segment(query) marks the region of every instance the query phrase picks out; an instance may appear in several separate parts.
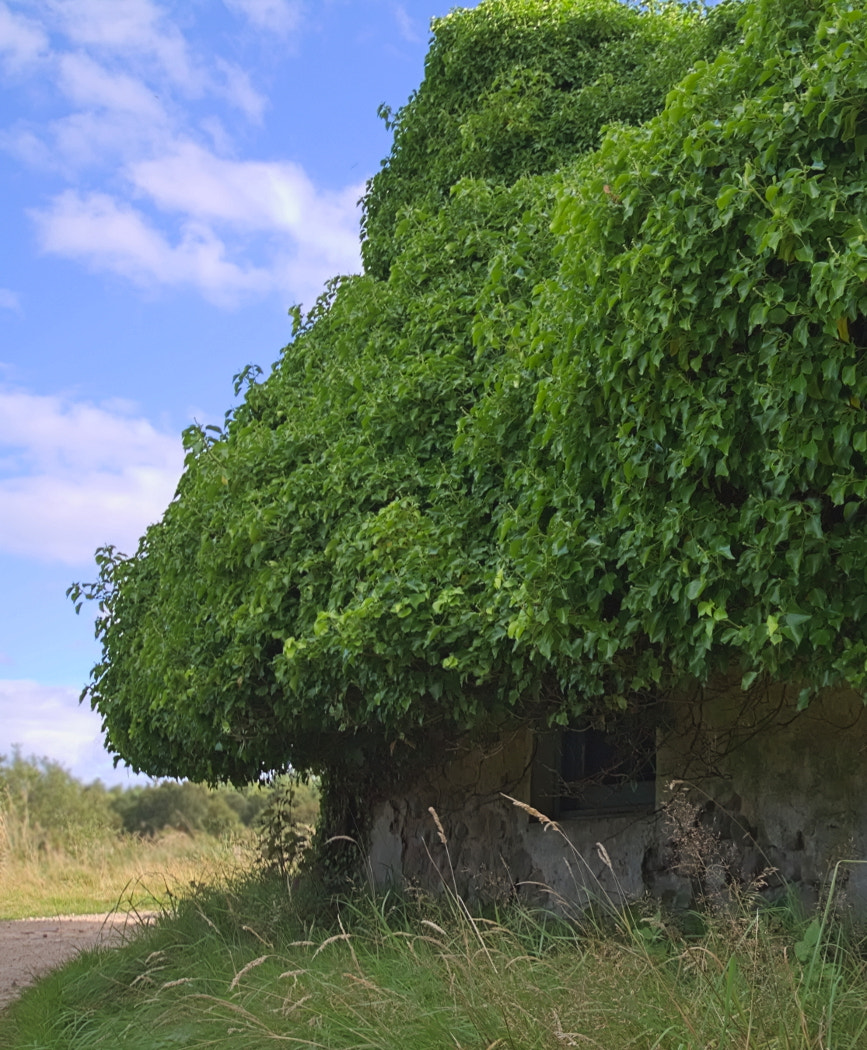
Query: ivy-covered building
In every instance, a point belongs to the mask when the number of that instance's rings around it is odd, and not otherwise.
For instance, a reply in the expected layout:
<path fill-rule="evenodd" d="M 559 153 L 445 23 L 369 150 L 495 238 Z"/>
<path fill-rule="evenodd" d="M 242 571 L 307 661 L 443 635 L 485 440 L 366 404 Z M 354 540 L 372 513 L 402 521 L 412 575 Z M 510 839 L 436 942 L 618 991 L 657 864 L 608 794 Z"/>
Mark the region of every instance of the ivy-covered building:
<path fill-rule="evenodd" d="M 438 859 L 428 806 L 437 808 L 461 870 L 567 891 L 565 841 L 521 805 L 558 819 L 584 858 L 568 862 L 631 894 L 648 888 L 682 901 L 687 883 L 784 878 L 811 888 L 842 854 L 866 849 L 858 780 L 863 744 L 860 706 L 867 675 L 867 12 L 856 0 L 734 0 L 710 8 L 672 3 L 645 8 L 613 0 L 487 0 L 436 21 L 423 84 L 390 120 L 395 146 L 366 191 L 362 228 L 364 274 L 336 279 L 306 317 L 296 310 L 293 338 L 267 378 L 245 370 L 246 396 L 219 436 L 189 428 L 187 465 L 176 498 L 130 559 L 102 550 L 99 582 L 72 592 L 100 599 L 103 654 L 86 692 L 103 717 L 108 747 L 147 773 L 244 782 L 290 766 L 323 775 L 323 843 L 361 837 L 375 878 L 421 878 L 428 852 Z M 710 874 L 685 875 L 688 840 L 661 832 L 673 780 L 689 783 L 693 839 L 719 834 Z"/>

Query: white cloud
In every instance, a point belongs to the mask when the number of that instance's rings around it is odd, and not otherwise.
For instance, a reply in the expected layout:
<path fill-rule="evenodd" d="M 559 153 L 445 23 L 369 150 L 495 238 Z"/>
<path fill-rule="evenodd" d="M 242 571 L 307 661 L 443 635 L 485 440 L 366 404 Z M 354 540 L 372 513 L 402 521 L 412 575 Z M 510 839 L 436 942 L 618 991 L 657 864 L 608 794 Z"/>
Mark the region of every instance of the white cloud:
<path fill-rule="evenodd" d="M 235 64 L 217 58 L 215 62 L 221 85 L 217 90 L 228 102 L 243 113 L 250 120 L 255 123 L 260 123 L 267 103 L 265 97 L 255 90 L 247 73 Z"/>
<path fill-rule="evenodd" d="M 110 175 L 129 157 L 164 149 L 171 136 L 166 127 L 156 122 L 145 121 L 133 114 L 118 110 L 82 111 L 69 114 L 38 128 L 27 122 L 20 121 L 5 130 L 0 129 L 0 148 L 28 166 L 58 175 L 69 184 L 82 184 L 82 169 L 91 168 L 93 177 L 98 180 L 104 174 Z"/>
<path fill-rule="evenodd" d="M 268 100 L 257 91 L 248 71 L 209 50 L 193 50 L 168 11 L 150 0 L 42 0 L 38 7 L 43 24 L 14 17 L 0 0 L 0 58 L 24 67 L 38 56 L 46 59 L 31 73 L 38 74 L 41 93 L 53 86 L 68 112 L 44 124 L 21 121 L 0 133 L 0 146 L 27 163 L 65 171 L 71 182 L 75 182 L 75 168 L 100 162 L 108 169 L 115 157 L 145 156 L 167 146 L 172 132 L 189 121 L 190 114 L 184 112 L 185 100 L 228 104 L 252 122 L 260 123 Z M 54 50 L 49 47 L 48 30 L 53 34 Z"/>
<path fill-rule="evenodd" d="M 7 72 L 18 72 L 42 56 L 48 49 L 48 39 L 42 27 L 26 18 L 13 14 L 5 3 L 0 3 L 0 57 Z"/>
<path fill-rule="evenodd" d="M 300 167 L 290 163 L 268 163 L 222 159 L 195 143 L 187 141 L 178 143 L 172 152 L 158 159 L 142 161 L 130 165 L 129 174 L 134 185 L 153 199 L 160 208 L 260 229 L 276 226 L 291 227 L 299 222 L 307 199 L 312 196 L 312 187 Z"/>
<path fill-rule="evenodd" d="M 217 54 L 200 55 L 190 48 L 168 9 L 153 0 L 42 0 L 36 5 L 58 46 L 46 68 L 69 111 L 48 122 L 20 121 L 0 134 L 0 146 L 26 163 L 60 174 L 68 188 L 30 212 L 42 251 L 74 259 L 147 288 L 193 288 L 213 303 L 229 308 L 243 298 L 279 292 L 285 299 L 310 303 L 330 276 L 360 270 L 357 202 L 364 189 L 362 182 L 337 192 L 319 190 L 300 166 L 289 161 L 236 160 L 232 137 L 215 110 L 200 112 L 204 105 L 227 102 L 252 122 L 261 122 L 267 101 L 257 90 L 248 72 Z M 296 27 L 302 6 L 292 0 L 225 0 L 228 5 L 259 28 L 275 34 Z M 197 99 L 195 111 L 179 103 L 178 92 Z M 201 144 L 209 135 L 214 146 Z"/>
<path fill-rule="evenodd" d="M 137 50 L 158 49 L 163 46 L 159 41 L 161 31 L 166 32 L 163 13 L 157 5 L 148 0 L 52 0 L 50 6 L 63 25 L 68 36 L 77 43 L 106 47 L 116 50 Z M 170 37 L 177 36 L 177 31 L 169 32 L 165 36 Z"/>
<path fill-rule="evenodd" d="M 53 8 L 75 50 L 62 56 L 60 85 L 72 102 L 117 108 L 126 99 L 133 99 L 139 109 L 143 98 L 152 100 L 175 89 L 185 96 L 198 99 L 210 95 L 223 98 L 253 121 L 260 121 L 266 100 L 256 91 L 245 70 L 220 57 L 194 54 L 180 29 L 160 6 L 148 0 L 54 0 Z M 112 62 L 119 67 L 117 73 L 101 66 Z M 105 92 L 106 87 L 116 89 L 117 101 L 112 105 L 112 91 Z M 66 69 L 70 65 L 82 65 L 81 69 Z M 98 63 L 92 53 L 100 55 Z"/>
<path fill-rule="evenodd" d="M 413 44 L 422 42 L 424 38 L 421 31 L 414 20 L 410 17 L 402 4 L 397 4 L 394 9 L 394 14 L 401 34 L 406 41 Z"/>
<path fill-rule="evenodd" d="M 157 159 L 129 163 L 126 173 L 139 198 L 146 197 L 161 211 L 173 215 L 159 224 L 145 212 L 104 193 L 81 194 L 70 189 L 55 197 L 47 208 L 32 212 L 43 251 L 83 260 L 145 286 L 192 286 L 218 305 L 231 306 L 242 296 L 278 291 L 309 304 L 330 276 L 360 270 L 357 201 L 364 187 L 358 185 L 337 193 L 319 192 L 300 166 L 287 162 L 237 161 L 221 157 L 188 140 L 177 142 L 169 152 Z"/>
<path fill-rule="evenodd" d="M 164 118 L 163 108 L 159 100 L 143 81 L 126 73 L 113 73 L 84 53 L 71 53 L 62 56 L 59 61 L 59 83 L 67 98 L 75 104 L 106 110 L 119 111 L 128 117 L 133 116 L 147 121 L 161 123 Z"/>
<path fill-rule="evenodd" d="M 297 241 L 302 257 L 311 251 L 331 261 L 334 272 L 352 272 L 358 268 L 358 223 L 357 202 L 363 191 L 363 185 L 352 186 L 338 193 L 319 192 L 299 165 L 288 162 L 239 161 L 222 158 L 191 142 L 179 142 L 173 152 L 155 160 L 141 161 L 130 166 L 129 172 L 132 182 L 162 209 L 176 211 L 203 220 L 232 224 L 247 230 L 286 231 Z"/>
<path fill-rule="evenodd" d="M 20 298 L 17 292 L 4 288 L 0 288 L 0 309 L 8 309 L 16 311 L 20 311 Z"/>
<path fill-rule="evenodd" d="M 0 523 L 0 548 L 15 555 L 74 564 L 91 559 L 97 547 L 112 543 L 126 553 L 135 553 L 139 536 L 149 523 L 159 518 L 170 500 L 177 480 L 157 469 L 129 468 L 118 474 L 83 474 L 77 477 L 42 476 L 0 480 L 0 493 L 4 506 Z"/>
<path fill-rule="evenodd" d="M 200 123 L 200 128 L 210 140 L 215 150 L 222 154 L 231 154 L 233 147 L 231 136 L 224 122 L 217 117 L 213 116 L 203 119 Z"/>
<path fill-rule="evenodd" d="M 224 0 L 226 7 L 248 19 L 255 28 L 285 35 L 296 29 L 300 21 L 302 9 L 301 3 L 288 0 Z"/>
<path fill-rule="evenodd" d="M 274 286 L 274 277 L 267 269 L 252 265 L 244 266 L 230 260 L 224 243 L 206 223 L 182 221 L 176 243 L 172 242 L 141 212 L 101 192 L 83 196 L 72 190 L 68 190 L 53 199 L 49 208 L 31 214 L 37 225 L 41 247 L 46 252 L 84 260 L 96 268 L 115 272 L 142 286 L 193 286 L 217 304 L 232 305 L 242 293 L 264 293 Z"/>
<path fill-rule="evenodd" d="M 147 779 L 134 777 L 124 766 L 114 768 L 112 759 L 103 748 L 100 716 L 78 701 L 80 689 L 67 686 L 50 686 L 28 679 L 0 680 L 0 754 L 8 758 L 14 745 L 20 746 L 22 757 L 48 758 L 59 763 L 85 783 L 98 778 L 109 784 L 128 784 Z"/>
<path fill-rule="evenodd" d="M 36 395 L 16 389 L 0 389 L 0 552 L 73 565 L 91 562 L 94 549 L 108 542 L 131 554 L 148 524 L 159 519 L 172 497 L 182 468 L 183 452 L 179 439 L 158 432 L 149 422 L 118 405 L 98 406 L 53 396 Z"/>
<path fill-rule="evenodd" d="M 152 64 L 175 85 L 193 96 L 201 95 L 207 78 L 201 64 L 195 60 L 180 29 L 171 21 L 164 10 L 150 0 L 51 0 L 51 8 L 67 38 L 77 45 L 113 55 L 127 65 L 132 59 Z"/>
<path fill-rule="evenodd" d="M 158 124 L 133 118 L 128 114 L 118 111 L 101 112 L 81 111 L 54 122 L 48 130 L 53 140 L 48 154 L 55 167 L 61 167 L 71 182 L 78 183 L 77 170 L 89 166 L 95 168 L 98 179 L 100 167 L 104 170 L 117 158 L 121 163 L 127 156 L 160 147 L 166 136 L 166 131 Z"/>
<path fill-rule="evenodd" d="M 0 148 L 26 165 L 35 168 L 51 169 L 57 167 L 57 158 L 53 155 L 52 151 L 35 129 L 20 121 L 6 129 L 0 129 Z"/>

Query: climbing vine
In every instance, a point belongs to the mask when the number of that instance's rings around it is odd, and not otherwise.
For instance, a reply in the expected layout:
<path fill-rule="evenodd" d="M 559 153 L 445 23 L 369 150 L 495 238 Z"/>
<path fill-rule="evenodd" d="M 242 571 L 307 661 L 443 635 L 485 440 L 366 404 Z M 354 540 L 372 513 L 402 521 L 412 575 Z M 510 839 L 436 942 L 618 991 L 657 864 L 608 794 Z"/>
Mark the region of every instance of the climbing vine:
<path fill-rule="evenodd" d="M 97 629 L 104 653 L 85 692 L 102 715 L 110 749 L 152 774 L 247 780 L 287 766 L 333 773 L 341 784 L 416 756 L 426 733 L 441 739 L 513 718 L 563 724 L 595 708 L 628 709 L 638 698 L 736 670 L 747 688 L 759 675 L 800 682 L 802 706 L 816 688 L 844 681 L 860 689 L 867 673 L 865 538 L 867 534 L 867 215 L 864 156 L 867 145 L 867 10 L 845 0 L 753 0 L 710 10 L 662 4 L 653 14 L 609 0 L 491 0 L 437 22 L 423 86 L 393 120 L 395 149 L 370 186 L 365 213 L 366 274 L 334 281 L 308 316 L 295 310 L 293 339 L 267 377 L 244 370 L 245 399 L 220 432 L 187 431 L 187 463 L 177 496 L 131 558 L 101 552 L 99 581 L 70 592 L 102 603 Z"/>

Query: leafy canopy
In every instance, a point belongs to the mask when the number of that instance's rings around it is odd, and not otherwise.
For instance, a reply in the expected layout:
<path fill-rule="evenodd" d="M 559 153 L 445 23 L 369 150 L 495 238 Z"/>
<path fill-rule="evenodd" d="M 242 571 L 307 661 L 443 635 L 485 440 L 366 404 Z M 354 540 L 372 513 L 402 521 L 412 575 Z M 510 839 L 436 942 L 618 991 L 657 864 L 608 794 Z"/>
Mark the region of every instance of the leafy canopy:
<path fill-rule="evenodd" d="M 487 0 L 472 9 L 458 9 L 432 23 L 433 35 L 421 86 L 395 114 L 385 106 L 379 111 L 395 134 L 392 151 L 370 183 L 363 204 L 363 252 L 366 272 L 384 279 L 403 242 L 394 236 L 404 218 L 417 209 L 436 211 L 446 202 L 454 185 L 466 177 L 508 186 L 522 176 L 552 171 L 599 145 L 603 126 L 616 122 L 637 124 L 659 112 L 667 92 L 697 60 L 715 55 L 734 27 L 733 7 L 725 4 L 705 18 L 698 16 L 698 5 L 658 4 L 652 17 L 618 0 Z"/>
<path fill-rule="evenodd" d="M 186 467 L 176 498 L 130 559 L 102 550 L 98 583 L 71 592 L 102 601 L 97 630 L 105 653 L 86 691 L 103 716 L 109 747 L 148 773 L 243 780 L 279 768 L 359 768 L 423 731 L 449 735 L 510 716 L 564 722 L 594 705 L 619 704 L 724 669 L 801 680 L 809 686 L 863 682 L 867 666 L 865 545 L 867 350 L 867 167 L 867 10 L 845 0 L 756 0 L 709 11 L 665 5 L 650 15 L 609 0 L 490 0 L 436 22 L 425 82 L 395 118 L 394 150 L 370 185 L 364 217 L 366 275 L 335 280 L 307 318 L 295 310 L 293 338 L 264 382 L 248 371 L 246 396 L 221 433 L 188 430 Z"/>

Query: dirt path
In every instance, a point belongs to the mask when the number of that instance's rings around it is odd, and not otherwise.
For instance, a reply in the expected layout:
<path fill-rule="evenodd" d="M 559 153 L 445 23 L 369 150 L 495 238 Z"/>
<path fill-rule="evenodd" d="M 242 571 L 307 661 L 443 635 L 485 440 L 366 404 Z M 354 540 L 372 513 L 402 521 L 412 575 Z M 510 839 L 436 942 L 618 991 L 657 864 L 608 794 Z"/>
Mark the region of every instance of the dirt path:
<path fill-rule="evenodd" d="M 82 950 L 101 945 L 121 944 L 144 922 L 149 921 L 150 915 L 116 914 L 109 915 L 65 916 L 0 922 L 0 1010 L 4 1009 L 23 989 Z"/>

